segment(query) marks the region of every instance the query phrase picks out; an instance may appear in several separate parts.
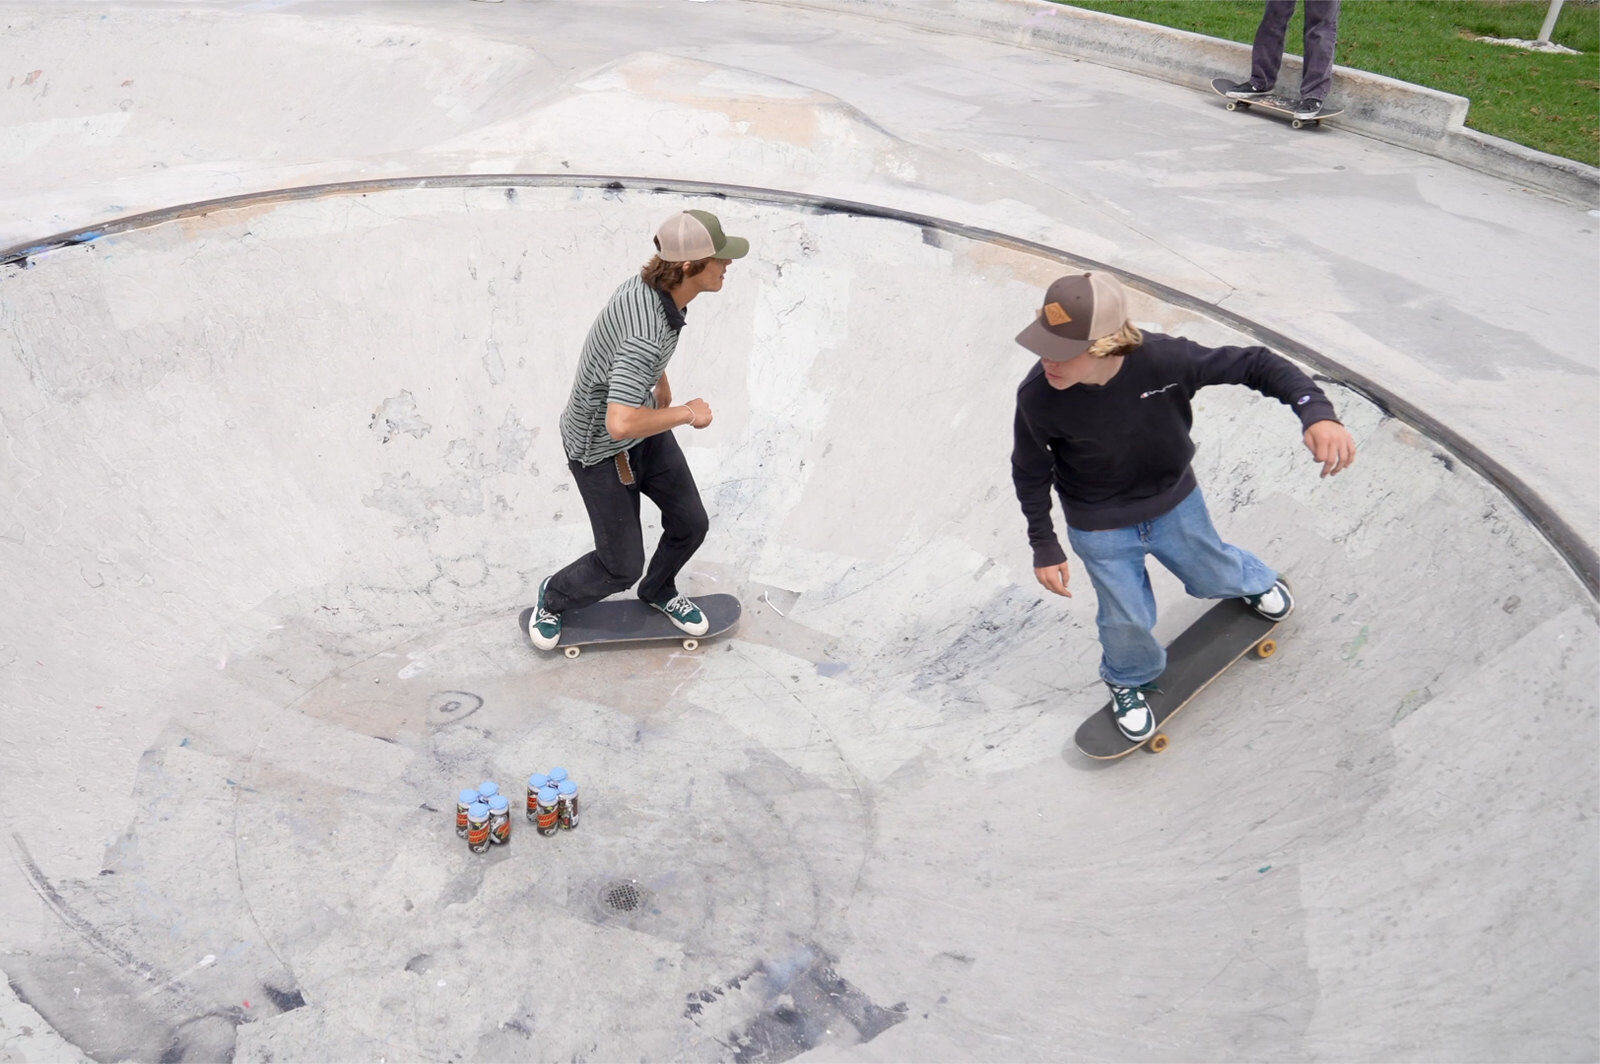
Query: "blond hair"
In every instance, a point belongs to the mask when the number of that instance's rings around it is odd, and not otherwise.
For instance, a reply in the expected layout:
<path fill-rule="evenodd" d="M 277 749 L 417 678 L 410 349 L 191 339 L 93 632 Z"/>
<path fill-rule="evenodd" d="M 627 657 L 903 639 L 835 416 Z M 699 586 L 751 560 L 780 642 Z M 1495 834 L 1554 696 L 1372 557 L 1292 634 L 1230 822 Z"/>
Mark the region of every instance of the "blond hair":
<path fill-rule="evenodd" d="M 1130 321 L 1126 321 L 1118 331 L 1093 341 L 1084 353 L 1096 358 L 1102 358 L 1125 354 L 1143 343 L 1143 333 Z"/>

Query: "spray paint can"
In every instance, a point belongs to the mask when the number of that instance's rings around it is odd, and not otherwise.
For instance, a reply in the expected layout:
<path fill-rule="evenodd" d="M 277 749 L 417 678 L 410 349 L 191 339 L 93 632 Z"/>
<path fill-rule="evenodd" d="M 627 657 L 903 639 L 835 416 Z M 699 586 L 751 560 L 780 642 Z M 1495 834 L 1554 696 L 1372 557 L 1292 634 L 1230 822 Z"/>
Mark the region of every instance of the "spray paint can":
<path fill-rule="evenodd" d="M 526 811 L 527 820 L 531 823 L 537 823 L 537 814 L 538 794 L 548 783 L 548 775 L 541 773 L 534 773 L 529 778 L 527 782 Z"/>
<path fill-rule="evenodd" d="M 578 787 L 575 781 L 568 779 L 561 782 L 558 789 L 558 824 L 561 829 L 575 829 L 579 822 L 579 808 Z"/>
<path fill-rule="evenodd" d="M 491 814 L 489 806 L 482 802 L 474 802 L 469 809 L 469 825 L 467 839 L 469 847 L 472 852 L 481 854 L 487 851 L 490 845 L 490 822 Z"/>
<path fill-rule="evenodd" d="M 504 795 L 496 794 L 488 803 L 490 811 L 490 843 L 496 845 L 504 845 L 510 841 L 511 826 L 508 801 Z"/>
<path fill-rule="evenodd" d="M 467 838 L 469 825 L 469 809 L 471 805 L 478 801 L 478 792 L 473 789 L 464 789 L 459 792 L 456 813 L 456 834 L 462 838 Z"/>
<path fill-rule="evenodd" d="M 558 815 L 559 791 L 555 786 L 546 786 L 538 792 L 536 829 L 541 836 L 552 836 L 559 830 Z"/>

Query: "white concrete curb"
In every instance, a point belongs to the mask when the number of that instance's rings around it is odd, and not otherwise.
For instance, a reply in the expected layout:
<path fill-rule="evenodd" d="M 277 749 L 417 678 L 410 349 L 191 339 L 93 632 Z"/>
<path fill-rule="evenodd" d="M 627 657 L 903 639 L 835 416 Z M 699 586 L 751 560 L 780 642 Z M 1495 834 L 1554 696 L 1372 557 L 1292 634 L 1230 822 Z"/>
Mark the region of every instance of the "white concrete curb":
<path fill-rule="evenodd" d="M 1101 64 L 1198 89 L 1207 89 L 1213 76 L 1243 77 L 1249 68 L 1250 46 L 1041 0 L 759 0 L 768 3 L 858 15 L 1077 56 Z M 1335 68 L 1334 98 L 1347 109 L 1337 120 L 1341 127 L 1470 167 L 1590 207 L 1600 206 L 1600 169 L 1463 128 L 1470 102 L 1465 98 L 1342 66 Z M 1280 82 L 1292 86 L 1298 82 L 1301 58 L 1286 54 Z"/>

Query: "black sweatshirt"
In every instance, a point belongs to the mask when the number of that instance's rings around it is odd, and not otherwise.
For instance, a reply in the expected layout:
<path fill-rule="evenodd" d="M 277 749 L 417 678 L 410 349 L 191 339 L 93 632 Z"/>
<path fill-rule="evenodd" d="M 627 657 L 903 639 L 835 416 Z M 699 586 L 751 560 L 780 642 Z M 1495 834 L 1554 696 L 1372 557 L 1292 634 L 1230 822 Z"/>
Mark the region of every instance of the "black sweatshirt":
<path fill-rule="evenodd" d="M 1063 390 L 1051 387 L 1037 362 L 1018 387 L 1012 462 L 1014 487 L 1026 518 L 1036 568 L 1059 564 L 1066 559 L 1052 523 L 1050 492 L 1052 482 L 1059 492 L 1069 526 L 1086 532 L 1128 527 L 1161 516 L 1182 501 L 1197 484 L 1190 463 L 1193 456 L 1191 398 L 1202 386 L 1238 383 L 1291 406 L 1305 428 L 1320 420 L 1336 420 L 1334 408 L 1323 392 L 1298 367 L 1263 347 L 1208 348 L 1183 338 L 1145 332 L 1143 344 L 1128 352 L 1118 373 L 1105 385 L 1076 384 Z"/>

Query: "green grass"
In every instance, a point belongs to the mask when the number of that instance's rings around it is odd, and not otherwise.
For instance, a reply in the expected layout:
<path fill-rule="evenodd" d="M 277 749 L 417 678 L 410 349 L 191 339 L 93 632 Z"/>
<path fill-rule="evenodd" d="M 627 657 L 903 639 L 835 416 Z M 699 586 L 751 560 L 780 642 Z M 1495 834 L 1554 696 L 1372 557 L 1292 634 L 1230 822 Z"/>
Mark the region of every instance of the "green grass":
<path fill-rule="evenodd" d="M 1466 125 L 1481 132 L 1592 165 L 1600 165 L 1600 5 L 1567 0 L 1551 39 L 1582 53 L 1578 55 L 1543 54 L 1473 40 L 1477 36 L 1535 39 L 1548 10 L 1547 0 L 1348 0 L 1341 6 L 1336 63 L 1464 96 L 1471 101 Z M 1070 5 L 1250 44 L 1263 11 L 1259 0 L 1073 0 Z M 1286 51 L 1301 55 L 1301 14 L 1298 6 L 1287 36 Z M 1240 80 L 1248 76 L 1247 64 L 1237 72 Z M 1331 97 L 1338 99 L 1337 75 Z"/>

